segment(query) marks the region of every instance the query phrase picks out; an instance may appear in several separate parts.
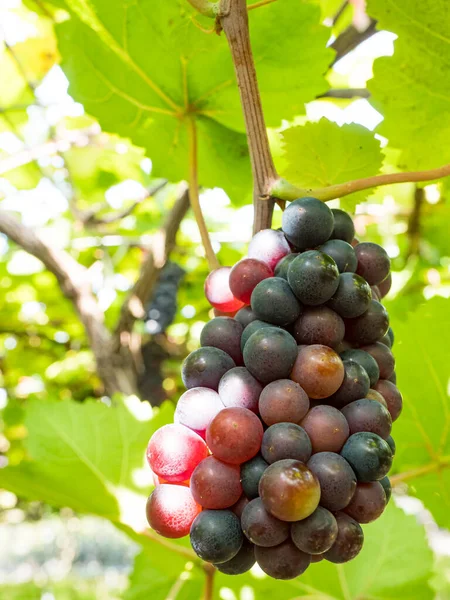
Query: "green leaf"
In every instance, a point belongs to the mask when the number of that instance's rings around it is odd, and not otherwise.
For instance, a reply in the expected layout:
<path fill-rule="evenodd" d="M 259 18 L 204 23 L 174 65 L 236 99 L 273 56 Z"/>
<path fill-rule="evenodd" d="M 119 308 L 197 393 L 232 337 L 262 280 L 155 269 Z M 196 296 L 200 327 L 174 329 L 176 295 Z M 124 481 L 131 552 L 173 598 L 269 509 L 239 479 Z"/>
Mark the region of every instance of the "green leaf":
<path fill-rule="evenodd" d="M 244 127 L 232 62 L 225 38 L 203 33 L 196 25 L 185 0 L 172 1 L 154 0 L 126 5 L 124 10 L 111 11 L 110 3 L 100 0 L 81 0 L 66 4 L 73 18 L 57 26 L 59 46 L 63 55 L 63 67 L 70 81 L 70 91 L 99 121 L 103 128 L 129 138 L 148 151 L 153 163 L 155 175 L 175 180 L 187 178 L 188 166 L 188 146 L 187 125 L 194 118 L 198 130 L 200 183 L 207 187 L 219 186 L 236 195 L 250 186 L 250 169 Z M 323 74 L 332 57 L 332 51 L 326 48 L 328 34 L 326 28 L 320 25 L 320 9 L 303 0 L 284 0 L 250 12 L 251 35 L 267 125 L 278 125 L 283 118 L 289 119 L 304 111 L 304 103 L 328 89 Z"/>
<path fill-rule="evenodd" d="M 370 131 L 359 125 L 353 124 L 340 127 L 324 118 L 318 122 L 290 128 L 282 132 L 285 145 L 285 158 L 287 162 L 287 166 L 281 174 L 292 183 L 304 188 L 323 187 L 377 174 L 382 166 L 382 155 L 379 143 Z M 367 196 L 367 192 L 358 192 L 342 199 L 341 203 L 345 209 L 350 210 L 361 200 Z"/>
<path fill-rule="evenodd" d="M 398 448 L 394 463 L 395 471 L 405 473 L 411 472 L 407 480 L 411 493 L 416 495 L 432 513 L 438 525 L 450 527 L 450 418 L 449 377 L 450 349 L 447 335 L 450 328 L 450 301 L 437 297 L 422 305 L 405 320 L 394 320 L 393 325 L 396 337 L 394 348 L 399 385 L 404 399 L 404 409 L 399 419 L 394 423 L 393 434 Z M 438 469 L 439 462 L 443 463 L 442 468 Z"/>
<path fill-rule="evenodd" d="M 388 138 L 392 145 L 402 149 L 401 164 L 404 169 L 416 169 L 437 167 L 450 161 L 450 148 L 448 142 L 450 134 L 450 81 L 447 75 L 450 68 L 450 4 L 445 0 L 368 0 L 368 13 L 378 20 L 378 28 L 390 30 L 399 36 L 395 43 L 394 56 L 376 59 L 374 66 L 374 78 L 369 84 L 373 104 L 386 117 L 379 127 L 379 132 Z"/>

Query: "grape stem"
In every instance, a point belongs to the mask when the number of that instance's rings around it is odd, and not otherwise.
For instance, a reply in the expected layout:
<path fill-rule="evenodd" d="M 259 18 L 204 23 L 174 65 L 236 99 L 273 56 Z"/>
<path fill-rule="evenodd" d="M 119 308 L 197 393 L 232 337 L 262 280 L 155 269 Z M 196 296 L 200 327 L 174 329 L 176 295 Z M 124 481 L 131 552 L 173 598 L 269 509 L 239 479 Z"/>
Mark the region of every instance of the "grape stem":
<path fill-rule="evenodd" d="M 389 478 L 393 486 L 403 482 L 405 482 L 418 477 L 432 473 L 437 472 L 445 468 L 450 468 L 450 456 L 442 457 L 436 461 L 424 466 L 401 473 L 395 475 Z"/>
<path fill-rule="evenodd" d="M 202 600 L 213 600 L 214 578 L 216 572 L 216 568 L 212 565 L 208 563 L 204 563 L 205 579 L 205 583 Z"/>

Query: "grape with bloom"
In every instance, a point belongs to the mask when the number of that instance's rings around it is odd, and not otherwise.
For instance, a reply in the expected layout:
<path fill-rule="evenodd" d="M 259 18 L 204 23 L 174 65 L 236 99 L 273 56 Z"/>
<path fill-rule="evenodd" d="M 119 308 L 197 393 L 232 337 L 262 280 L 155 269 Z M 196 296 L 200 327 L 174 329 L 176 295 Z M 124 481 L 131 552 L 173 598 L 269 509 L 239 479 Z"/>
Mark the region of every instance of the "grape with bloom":
<path fill-rule="evenodd" d="M 205 284 L 206 298 L 220 314 L 205 326 L 201 335 L 201 348 L 192 352 L 183 363 L 182 378 L 188 390 L 179 398 L 174 424 L 166 425 L 152 435 L 146 454 L 157 485 L 147 501 L 147 518 L 152 529 L 169 539 L 188 535 L 196 555 L 230 576 L 245 573 L 256 563 L 269 577 L 292 580 L 320 559 L 341 564 L 353 559 L 362 549 L 364 538 L 362 526 L 380 517 L 392 494 L 388 474 L 396 447 L 390 431 L 402 408 L 402 397 L 395 383 L 394 339 L 387 312 L 381 302 L 391 286 L 390 258 L 380 245 L 355 240 L 352 218 L 340 209 L 332 209 L 313 197 L 294 200 L 283 213 L 282 230 L 261 230 L 250 242 L 248 256 L 232 267 L 221 267 L 209 274 Z"/>

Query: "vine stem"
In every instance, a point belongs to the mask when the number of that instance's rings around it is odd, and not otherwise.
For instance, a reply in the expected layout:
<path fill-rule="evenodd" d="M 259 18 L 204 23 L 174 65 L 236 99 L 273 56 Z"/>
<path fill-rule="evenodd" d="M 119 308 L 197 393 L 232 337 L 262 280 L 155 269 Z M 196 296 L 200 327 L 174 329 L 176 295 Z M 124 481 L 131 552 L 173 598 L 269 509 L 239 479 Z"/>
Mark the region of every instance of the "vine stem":
<path fill-rule="evenodd" d="M 376 187 L 398 183 L 402 183 L 425 182 L 443 178 L 450 175 L 450 163 L 441 167 L 429 170 L 398 173 L 383 174 L 351 181 L 326 187 L 313 189 L 300 188 L 281 178 L 275 181 L 270 189 L 270 194 L 277 198 L 284 200 L 291 201 L 306 195 L 311 195 L 320 200 L 326 201 L 342 197 L 358 191 L 366 190 Z"/>
<path fill-rule="evenodd" d="M 450 457 L 443 457 L 438 460 L 427 465 L 422 466 L 412 470 L 403 472 L 390 477 L 391 484 L 394 485 L 414 479 L 421 476 L 440 471 L 442 469 L 450 467 Z"/>
<path fill-rule="evenodd" d="M 202 600 L 213 600 L 214 582 L 214 577 L 217 569 L 208 563 L 204 563 L 205 579 L 205 583 Z"/>
<path fill-rule="evenodd" d="M 234 65 L 245 122 L 254 184 L 253 200 L 254 208 L 254 216 L 253 229 L 254 233 L 271 226 L 274 203 L 269 190 L 277 179 L 276 172 L 269 146 L 255 68 L 250 41 L 246 0 L 221 0 L 219 14 L 220 24 L 227 38 Z"/>
<path fill-rule="evenodd" d="M 220 264 L 214 252 L 203 215 L 199 199 L 198 182 L 198 158 L 197 133 L 196 124 L 194 118 L 188 118 L 189 147 L 189 194 L 191 206 L 194 213 L 204 249 L 208 265 L 211 271 L 220 267 Z"/>

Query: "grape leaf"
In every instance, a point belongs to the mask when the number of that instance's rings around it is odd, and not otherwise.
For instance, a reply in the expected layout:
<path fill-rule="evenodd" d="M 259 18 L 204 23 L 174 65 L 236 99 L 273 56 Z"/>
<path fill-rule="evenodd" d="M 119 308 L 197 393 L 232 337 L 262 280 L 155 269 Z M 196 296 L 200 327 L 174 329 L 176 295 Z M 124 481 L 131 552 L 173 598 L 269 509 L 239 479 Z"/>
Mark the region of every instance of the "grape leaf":
<path fill-rule="evenodd" d="M 285 145 L 285 158 L 287 165 L 281 174 L 291 182 L 303 188 L 323 187 L 377 174 L 382 166 L 382 155 L 379 143 L 370 131 L 359 125 L 353 124 L 340 126 L 323 118 L 318 122 L 290 128 L 282 132 Z M 367 196 L 367 192 L 358 192 L 345 197 L 341 201 L 343 208 L 350 210 L 354 208 L 356 204 Z"/>
<path fill-rule="evenodd" d="M 402 149 L 401 164 L 404 169 L 415 169 L 436 167 L 450 161 L 450 149 L 448 143 L 450 132 L 450 81 L 447 75 L 450 68 L 450 5 L 447 0 L 368 0 L 368 13 L 378 20 L 378 28 L 390 30 L 399 36 L 395 43 L 394 57 L 378 58 L 374 64 L 374 78 L 368 84 L 374 106 L 386 117 L 379 127 L 379 132 L 388 138 L 392 145 Z"/>
<path fill-rule="evenodd" d="M 122 10 L 111 10 L 111 4 L 103 0 L 81 0 L 65 4 L 73 17 L 56 28 L 63 59 L 62 66 L 70 80 L 70 91 L 101 124 L 104 129 L 118 133 L 146 149 L 152 159 L 155 175 L 175 180 L 188 178 L 188 129 L 197 124 L 200 183 L 208 187 L 220 186 L 236 196 L 249 187 L 250 173 L 247 147 L 233 66 L 225 38 L 200 32 L 185 1 L 146 0 L 137 4 L 125 3 Z M 304 104 L 328 88 L 322 74 L 331 60 L 333 52 L 325 47 L 329 33 L 320 23 L 320 8 L 302 0 L 284 0 L 250 12 L 251 35 L 267 124 L 278 125 L 282 118 L 291 118 L 304 111 Z"/>
<path fill-rule="evenodd" d="M 397 444 L 397 452 L 394 463 L 395 471 L 410 474 L 406 479 L 411 493 L 416 495 L 432 513 L 438 525 L 450 527 L 450 412 L 449 379 L 450 349 L 448 341 L 448 333 L 450 329 L 450 301 L 436 297 L 422 305 L 405 320 L 395 319 L 393 325 L 396 337 L 394 348 L 399 386 L 404 398 L 404 409 L 399 419 L 394 423 L 393 434 Z"/>

